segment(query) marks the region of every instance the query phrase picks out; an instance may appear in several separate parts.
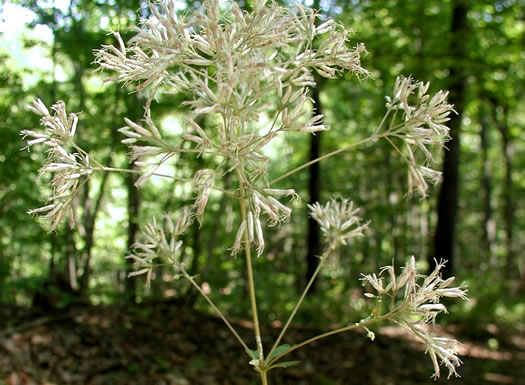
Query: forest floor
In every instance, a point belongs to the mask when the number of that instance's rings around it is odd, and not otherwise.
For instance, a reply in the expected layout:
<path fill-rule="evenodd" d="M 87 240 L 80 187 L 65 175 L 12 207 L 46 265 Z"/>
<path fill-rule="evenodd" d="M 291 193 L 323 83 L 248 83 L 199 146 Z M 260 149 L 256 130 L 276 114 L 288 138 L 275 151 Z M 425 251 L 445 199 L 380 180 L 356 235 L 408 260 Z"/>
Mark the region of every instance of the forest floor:
<path fill-rule="evenodd" d="M 248 364 L 249 360 L 240 346 L 231 336 L 220 320 L 176 304 L 163 303 L 128 307 L 109 306 L 101 307 L 89 306 L 51 315 L 37 313 L 30 309 L 0 307 L 0 385 L 190 385 L 258 385 L 258 377 Z M 351 332 L 338 335 L 314 343 L 290 355 L 289 359 L 302 361 L 297 365 L 286 369 L 276 369 L 269 373 L 269 384 L 274 385 L 347 385 L 484 384 L 504 384 L 525 385 L 525 336 L 506 335 L 493 324 L 473 329 L 456 325 L 441 332 L 454 336 L 463 342 L 461 349 L 462 367 L 458 370 L 462 377 L 446 379 L 447 371 L 443 367 L 442 378 L 436 381 L 431 379 L 432 364 L 422 347 L 397 328 L 387 327 L 377 331 L 375 341 L 370 341 L 363 332 Z M 318 333 L 315 329 L 293 327 L 287 335 L 286 342 L 292 345 Z M 234 326 L 246 341 L 252 341 L 251 323 L 245 321 L 235 321 Z M 272 338 L 263 342 L 268 346 L 280 330 L 269 327 L 262 330 Z"/>

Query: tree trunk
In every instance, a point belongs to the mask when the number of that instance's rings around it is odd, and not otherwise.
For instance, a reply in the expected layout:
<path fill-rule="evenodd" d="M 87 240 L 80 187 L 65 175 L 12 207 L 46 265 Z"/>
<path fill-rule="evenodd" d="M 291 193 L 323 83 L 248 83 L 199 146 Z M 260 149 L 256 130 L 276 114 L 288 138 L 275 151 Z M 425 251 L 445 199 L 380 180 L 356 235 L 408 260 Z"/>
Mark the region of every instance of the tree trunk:
<path fill-rule="evenodd" d="M 89 281 L 91 274 L 91 265 L 92 249 L 94 244 L 94 240 L 96 219 L 100 210 L 109 174 L 104 172 L 95 200 L 94 205 L 89 194 L 90 183 L 86 183 L 84 193 L 85 195 L 83 200 L 84 210 L 85 210 L 83 224 L 83 228 L 84 248 L 82 253 L 83 255 L 83 272 L 80 278 L 80 285 L 79 290 L 82 296 L 86 295 L 89 287 Z M 109 166 L 111 157 L 109 155 L 105 164 Z"/>
<path fill-rule="evenodd" d="M 450 49 L 452 62 L 449 79 L 450 102 L 454 104 L 457 115 L 452 115 L 449 125 L 452 139 L 447 145 L 448 149 L 444 154 L 443 169 L 443 181 L 438 201 L 438 220 L 436 232 L 434 238 L 434 258 L 447 260 L 448 262 L 442 271 L 444 278 L 454 275 L 455 255 L 456 227 L 459 196 L 459 169 L 460 147 L 460 133 L 461 119 L 465 103 L 465 92 L 466 76 L 464 62 L 467 56 L 466 43 L 468 32 L 468 23 L 467 16 L 468 8 L 465 0 L 454 0 L 453 4 Z M 431 270 L 434 265 L 433 258 L 429 258 Z"/>
<path fill-rule="evenodd" d="M 492 200 L 492 182 L 491 184 L 492 174 L 491 163 L 488 156 L 490 146 L 490 142 L 488 138 L 490 124 L 487 118 L 489 114 L 486 103 L 481 102 L 479 115 L 480 127 L 480 138 L 482 163 L 481 178 L 481 185 L 483 193 L 483 226 L 482 239 L 483 251 L 487 254 L 481 261 L 481 265 L 486 269 L 495 266 L 494 252 L 495 230 L 495 222 L 493 217 Z"/>
<path fill-rule="evenodd" d="M 105 172 L 102 176 L 94 201 L 91 195 L 91 180 L 84 185 L 82 204 L 84 212 L 81 230 L 81 234 L 84 239 L 84 247 L 82 253 L 83 267 L 80 282 L 79 291 L 81 296 L 87 296 L 89 287 L 89 282 L 91 275 L 91 263 L 92 251 L 95 239 L 95 228 L 97 217 L 102 206 L 102 202 L 104 197 L 109 176 L 109 173 Z M 79 66 L 76 72 L 75 81 L 79 94 L 79 106 L 81 111 L 85 110 L 85 92 L 82 81 L 83 69 Z M 105 165 L 110 166 L 112 162 L 112 158 L 113 150 L 118 142 L 118 137 L 115 128 L 119 126 L 116 117 L 113 122 L 113 126 L 110 150 L 104 161 Z M 116 107 L 118 103 L 119 92 L 117 91 L 115 102 Z"/>
<path fill-rule="evenodd" d="M 512 139 L 508 124 L 508 106 L 496 106 L 494 102 L 494 108 L 496 125 L 502 136 L 502 149 L 505 166 L 505 174 L 502 194 L 503 202 L 503 218 L 505 233 L 505 242 L 506 256 L 504 273 L 506 281 L 512 284 L 515 279 L 519 278 L 514 247 L 514 238 L 515 206 L 513 198 L 513 182 L 512 178 L 513 170 L 513 159 L 514 151 Z"/>
<path fill-rule="evenodd" d="M 306 259 L 307 263 L 306 282 L 309 282 L 315 271 L 319 262 L 319 256 L 321 252 L 320 231 L 318 223 L 309 215 L 308 220 L 307 252 Z M 309 181 L 308 188 L 310 205 L 320 200 L 320 162 L 312 164 L 309 168 Z M 310 143 L 310 149 L 309 160 L 314 160 L 320 156 L 322 132 L 319 132 L 311 136 Z M 320 85 L 318 84 L 312 91 L 312 98 L 314 102 L 314 115 L 322 114 L 319 95 Z M 310 293 L 314 292 L 316 288 L 316 282 L 315 280 L 310 289 Z"/>
<path fill-rule="evenodd" d="M 136 242 L 139 229 L 140 192 L 135 185 L 137 178 L 137 174 L 129 173 L 126 177 L 126 183 L 128 198 L 128 225 L 127 248 L 129 254 L 133 246 Z M 136 297 L 136 280 L 133 278 L 126 278 L 125 283 L 125 298 L 130 301 L 135 301 Z M 126 259 L 126 276 L 134 270 L 133 265 L 133 261 L 129 259 Z M 129 165 L 129 169 L 136 169 L 134 162 Z"/>
<path fill-rule="evenodd" d="M 319 263 L 319 258 L 321 251 L 320 228 L 317 222 L 310 216 L 308 216 L 307 248 L 306 263 L 307 261 L 306 282 L 310 281 Z M 320 161 L 309 166 L 309 178 L 308 187 L 310 204 L 320 201 Z M 317 76 L 315 86 L 312 91 L 312 97 L 314 105 L 313 116 L 322 115 L 322 108 L 320 100 L 320 92 L 323 80 Z M 322 132 L 319 132 L 311 136 L 310 143 L 310 149 L 309 160 L 313 160 L 320 157 Z M 315 11 L 320 11 L 321 5 L 320 0 L 314 0 L 312 7 Z M 308 293 L 315 293 L 318 277 L 312 284 Z"/>

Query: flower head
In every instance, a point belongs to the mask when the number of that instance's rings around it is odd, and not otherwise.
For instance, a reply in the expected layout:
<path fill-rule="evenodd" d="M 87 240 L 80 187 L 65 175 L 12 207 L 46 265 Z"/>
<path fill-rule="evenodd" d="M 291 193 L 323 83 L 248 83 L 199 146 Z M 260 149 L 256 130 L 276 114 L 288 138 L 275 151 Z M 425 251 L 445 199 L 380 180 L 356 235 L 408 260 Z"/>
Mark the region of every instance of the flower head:
<path fill-rule="evenodd" d="M 447 312 L 447 308 L 439 301 L 444 297 L 452 297 L 467 300 L 467 291 L 461 287 L 449 287 L 454 281 L 454 277 L 444 280 L 441 276 L 440 272 L 446 261 L 437 262 L 434 270 L 427 276 L 417 274 L 415 259 L 413 255 L 406 264 L 401 274 L 397 276 L 394 266 L 386 266 L 381 269 L 379 276 L 375 274 L 362 275 L 363 285 L 369 284 L 377 294 L 366 293 L 366 297 L 390 298 L 392 302 L 389 316 L 398 324 L 407 330 L 425 344 L 427 352 L 430 356 L 434 366 L 434 376 L 439 378 L 440 372 L 438 360 L 449 369 L 449 377 L 453 374 L 457 376 L 456 368 L 462 363 L 457 356 L 457 341 L 447 338 L 431 336 L 428 330 L 427 324 L 433 324 L 438 314 Z M 383 277 L 384 273 L 388 273 L 388 277 Z"/>
<path fill-rule="evenodd" d="M 78 120 L 77 114 L 72 113 L 68 115 L 66 111 L 66 107 L 63 101 L 56 102 L 51 108 L 54 114 L 50 114 L 48 109 L 40 99 L 35 99 L 32 105 L 28 105 L 29 109 L 36 114 L 41 116 L 41 124 L 44 128 L 44 132 L 37 132 L 29 130 L 24 130 L 20 133 L 25 137 L 33 138 L 27 142 L 27 149 L 36 144 L 48 142 L 59 145 L 66 146 L 73 143 L 73 138 L 76 132 Z"/>
<path fill-rule="evenodd" d="M 29 210 L 28 214 L 43 214 L 43 218 L 50 222 L 50 231 L 54 231 L 63 219 L 67 216 L 72 227 L 74 225 L 75 217 L 71 205 L 82 184 L 93 175 L 93 168 L 90 163 L 89 156 L 75 144 L 74 138 L 79 117 L 75 113 L 67 114 L 65 103 L 60 100 L 51 107 L 52 115 L 41 100 L 37 99 L 28 108 L 35 113 L 41 116 L 41 124 L 44 128 L 44 131 L 24 130 L 20 133 L 27 139 L 27 150 L 38 144 L 46 145 L 47 159 L 40 171 L 41 176 L 48 174 L 52 175 L 51 184 L 52 194 L 48 199 L 49 203 L 40 208 Z"/>
<path fill-rule="evenodd" d="M 138 181 L 141 185 L 151 176 L 157 166 L 178 152 L 183 151 L 217 158 L 213 175 L 222 175 L 232 172 L 239 178 L 238 196 L 248 197 L 251 220 L 239 225 L 250 233 L 249 241 L 256 243 L 259 254 L 265 245 L 262 236 L 261 214 L 266 216 L 270 226 L 288 221 L 292 209 L 267 192 L 267 158 L 263 151 L 277 136 L 285 132 L 312 133 L 329 129 L 321 115 L 308 118 L 311 101 L 308 95 L 311 87 L 315 86 L 314 73 L 332 79 L 345 70 L 362 76 L 368 73 L 361 67 L 360 58 L 366 51 L 363 44 L 358 44 L 352 48 L 348 46 L 348 31 L 333 20 L 323 20 L 315 11 L 300 4 L 288 8 L 280 6 L 275 2 L 256 1 L 252 12 L 243 11 L 235 1 L 229 2 L 220 10 L 220 0 L 205 0 L 201 11 L 188 16 L 176 16 L 174 0 L 158 2 L 149 2 L 151 17 L 144 21 L 132 39 L 125 43 L 118 33 L 113 33 L 118 44 L 105 46 L 96 52 L 96 61 L 101 69 L 115 71 L 106 81 L 123 83 L 140 91 L 149 89 L 149 98 L 146 104 L 146 127 L 129 121 L 121 131 L 127 138 L 123 140 L 132 147 L 133 157 L 158 156 L 159 162 L 145 172 Z M 150 104 L 157 92 L 183 92 L 191 97 L 183 103 L 189 111 L 183 135 L 174 143 L 167 143 L 150 120 Z M 198 190 L 195 206 L 198 218 L 202 216 L 209 196 L 218 178 L 212 177 L 209 170 L 197 171 L 194 185 Z M 237 250 L 244 238 L 239 231 L 233 250 Z M 261 124 L 263 114 L 271 124 Z M 201 123 L 206 116 L 206 126 Z"/>
<path fill-rule="evenodd" d="M 150 286 L 151 274 L 153 269 L 156 264 L 168 264 L 172 266 L 175 272 L 179 272 L 184 267 L 179 259 L 182 242 L 179 238 L 186 230 L 192 221 L 191 209 L 186 207 L 182 211 L 178 218 L 174 220 L 171 216 L 166 214 L 162 217 L 163 223 L 158 223 L 155 217 L 144 228 L 142 236 L 143 240 L 138 242 L 133 245 L 133 252 L 125 258 L 133 260 L 135 266 L 138 270 L 129 274 L 129 276 L 134 276 L 143 274 L 147 274 L 146 286 Z"/>
<path fill-rule="evenodd" d="M 421 196 L 425 196 L 428 188 L 427 180 L 434 184 L 438 183 L 441 179 L 441 173 L 429 167 L 433 161 L 432 147 L 442 149 L 447 141 L 451 139 L 448 128 L 445 124 L 449 119 L 449 114 L 453 111 L 453 106 L 447 103 L 448 92 L 440 91 L 433 96 L 427 94 L 429 83 L 417 82 L 410 78 L 399 76 L 396 80 L 393 95 L 387 98 L 387 106 L 389 113 L 394 112 L 390 129 L 391 138 L 396 137 L 402 139 L 402 145 L 398 146 L 391 142 L 396 150 L 408 164 L 409 183 L 409 195 L 415 187 Z M 422 153 L 423 161 L 418 162 L 418 153 Z"/>
<path fill-rule="evenodd" d="M 368 227 L 368 223 L 361 224 L 361 218 L 357 215 L 360 210 L 358 207 L 354 209 L 353 202 L 347 199 L 339 198 L 334 198 L 322 206 L 317 202 L 312 205 L 307 205 L 310 211 L 310 215 L 319 223 L 322 232 L 329 243 L 335 242 L 346 245 L 348 240 L 356 236 L 363 236 L 363 231 Z"/>

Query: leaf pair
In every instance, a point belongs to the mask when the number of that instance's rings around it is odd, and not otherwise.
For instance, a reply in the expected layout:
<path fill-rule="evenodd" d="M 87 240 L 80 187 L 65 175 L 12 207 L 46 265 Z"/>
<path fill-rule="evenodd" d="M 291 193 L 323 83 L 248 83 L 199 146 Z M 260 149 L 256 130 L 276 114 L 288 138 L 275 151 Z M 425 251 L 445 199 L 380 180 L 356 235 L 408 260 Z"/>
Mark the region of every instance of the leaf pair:
<path fill-rule="evenodd" d="M 301 361 L 287 361 L 273 364 L 273 362 L 281 356 L 286 355 L 289 351 L 293 350 L 293 346 L 287 344 L 283 344 L 274 349 L 272 353 L 265 360 L 270 364 L 264 370 L 268 371 L 275 368 L 285 368 L 290 367 L 299 363 Z M 252 362 L 257 363 L 253 365 L 259 370 L 261 369 L 258 364 L 259 351 L 255 350 L 249 350 L 249 353 L 253 360 Z"/>

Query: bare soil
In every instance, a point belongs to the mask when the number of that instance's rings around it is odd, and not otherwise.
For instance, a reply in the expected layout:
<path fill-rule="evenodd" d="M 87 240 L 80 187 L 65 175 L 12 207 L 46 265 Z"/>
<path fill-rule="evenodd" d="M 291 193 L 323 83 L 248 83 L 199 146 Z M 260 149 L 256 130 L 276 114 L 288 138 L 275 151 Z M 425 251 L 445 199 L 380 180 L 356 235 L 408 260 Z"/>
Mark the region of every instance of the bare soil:
<path fill-rule="evenodd" d="M 32 309 L 0 307 L 0 385 L 255 385 L 259 384 L 258 375 L 248 364 L 249 358 L 220 320 L 175 303 L 161 303 L 121 307 L 117 306 L 96 307 L 87 306 L 53 314 L 41 314 Z M 432 368 L 430 360 L 419 345 L 399 329 L 390 327 L 379 330 L 373 343 L 361 332 L 351 332 L 331 337 L 308 346 L 292 354 L 288 359 L 301 361 L 298 365 L 285 369 L 274 369 L 269 375 L 270 385 L 358 385 L 473 384 L 504 384 L 525 385 L 525 336 L 507 336 L 493 324 L 475 329 L 456 324 L 442 332 L 453 335 L 463 343 L 461 354 L 464 364 L 459 370 L 461 378 L 446 379 L 447 371 L 443 370 L 442 377 L 436 381 L 430 379 Z M 317 334 L 322 330 L 294 327 L 287 334 L 286 343 L 293 344 Z M 239 320 L 233 324 L 245 341 L 252 341 L 251 322 Z M 268 347 L 280 330 L 265 326 L 264 333 L 270 336 L 264 343 Z"/>

